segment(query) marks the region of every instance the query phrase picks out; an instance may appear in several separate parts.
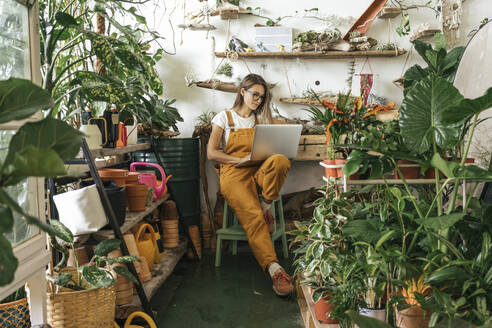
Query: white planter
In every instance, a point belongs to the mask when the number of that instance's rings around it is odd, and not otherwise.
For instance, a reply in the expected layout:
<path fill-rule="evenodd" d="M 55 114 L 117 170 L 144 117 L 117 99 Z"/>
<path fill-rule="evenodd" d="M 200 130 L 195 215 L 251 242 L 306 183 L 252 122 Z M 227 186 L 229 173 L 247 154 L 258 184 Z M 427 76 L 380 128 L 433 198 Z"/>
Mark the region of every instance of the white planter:
<path fill-rule="evenodd" d="M 385 309 L 371 309 L 361 308 L 359 311 L 360 314 L 366 316 L 385 322 L 386 322 L 386 313 Z M 356 325 L 354 326 L 358 328 L 358 326 Z"/>

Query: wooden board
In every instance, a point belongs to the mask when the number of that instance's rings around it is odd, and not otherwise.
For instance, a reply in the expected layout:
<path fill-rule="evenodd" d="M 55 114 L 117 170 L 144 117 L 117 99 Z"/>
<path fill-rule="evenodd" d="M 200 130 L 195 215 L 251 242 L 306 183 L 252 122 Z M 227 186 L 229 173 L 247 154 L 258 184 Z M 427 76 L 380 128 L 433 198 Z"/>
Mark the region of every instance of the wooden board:
<path fill-rule="evenodd" d="M 401 8 L 393 7 L 384 7 L 380 12 L 378 16 L 379 19 L 387 19 L 394 18 L 400 15 L 402 11 Z"/>
<path fill-rule="evenodd" d="M 410 38 L 410 41 L 419 40 L 427 40 L 433 38 L 435 34 L 441 32 L 441 30 L 437 29 L 429 29 L 420 32 L 414 35 Z"/>
<path fill-rule="evenodd" d="M 248 58 L 293 58 L 316 59 L 338 59 L 360 57 L 393 57 L 400 56 L 406 53 L 407 50 L 399 49 L 397 50 L 387 50 L 381 51 L 377 50 L 361 51 L 339 51 L 317 52 L 312 51 L 302 52 L 239 52 L 237 53 L 239 57 Z M 221 58 L 226 58 L 226 52 L 215 52 L 216 57 Z"/>
<path fill-rule="evenodd" d="M 299 161 L 318 161 L 322 160 L 326 158 L 326 146 L 325 142 L 326 138 L 324 135 L 301 135 L 300 143 L 298 149 L 297 155 L 294 160 Z"/>
<path fill-rule="evenodd" d="M 318 106 L 320 105 L 317 99 L 313 98 L 280 98 L 279 101 L 285 103 L 303 105 L 314 106 Z M 333 97 L 320 97 L 320 100 L 325 100 L 329 102 L 336 103 L 337 99 L 336 95 Z"/>
<path fill-rule="evenodd" d="M 189 83 L 188 86 L 195 85 L 202 88 L 210 89 L 215 90 L 232 93 L 237 93 L 239 90 L 239 86 L 231 82 L 224 82 L 216 80 L 212 81 L 200 81 Z M 270 89 L 274 88 L 276 86 L 276 82 L 275 84 L 269 84 Z"/>
<path fill-rule="evenodd" d="M 231 19 L 238 19 L 240 14 L 252 14 L 252 12 L 251 11 L 241 7 L 231 6 L 232 7 L 228 7 L 220 8 L 211 13 L 211 16 L 220 16 L 220 18 L 224 20 Z"/>
<path fill-rule="evenodd" d="M 364 12 L 356 21 L 346 33 L 343 39 L 348 41 L 350 37 L 350 33 L 354 31 L 359 31 L 361 35 L 364 35 L 367 31 L 375 18 L 386 4 L 387 0 L 374 0 L 370 5 Z"/>
<path fill-rule="evenodd" d="M 137 145 L 132 145 L 124 147 L 110 148 L 106 148 L 90 150 L 94 158 L 100 157 L 118 155 L 126 154 L 129 153 L 137 151 L 146 150 L 150 149 L 150 144 L 135 144 Z"/>
<path fill-rule="evenodd" d="M 217 28 L 213 25 L 209 24 L 178 24 L 178 27 L 184 29 L 188 29 L 192 31 L 207 31 L 214 30 Z"/>

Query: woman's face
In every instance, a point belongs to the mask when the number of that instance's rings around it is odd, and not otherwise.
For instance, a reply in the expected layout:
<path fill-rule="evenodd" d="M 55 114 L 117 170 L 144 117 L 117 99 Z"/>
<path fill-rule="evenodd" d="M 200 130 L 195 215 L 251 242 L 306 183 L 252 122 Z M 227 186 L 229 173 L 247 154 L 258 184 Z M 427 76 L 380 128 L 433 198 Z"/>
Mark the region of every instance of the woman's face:
<path fill-rule="evenodd" d="M 241 89 L 241 93 L 243 97 L 244 102 L 248 107 L 249 109 L 253 110 L 253 111 L 257 109 L 260 104 L 262 103 L 265 98 L 265 88 L 260 84 L 256 84 L 247 89 L 247 90 L 243 88 Z"/>

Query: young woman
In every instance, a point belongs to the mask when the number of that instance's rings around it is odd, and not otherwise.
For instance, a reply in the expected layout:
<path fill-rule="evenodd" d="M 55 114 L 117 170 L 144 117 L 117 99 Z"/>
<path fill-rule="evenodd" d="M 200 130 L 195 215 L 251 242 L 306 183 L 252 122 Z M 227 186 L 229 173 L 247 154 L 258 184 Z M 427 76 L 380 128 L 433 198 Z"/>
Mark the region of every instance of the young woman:
<path fill-rule="evenodd" d="M 220 163 L 220 189 L 225 199 L 235 212 L 248 238 L 249 244 L 258 262 L 264 271 L 269 273 L 272 279 L 274 292 L 281 297 L 292 293 L 293 287 L 290 277 L 279 264 L 269 233 L 273 230 L 273 219 L 269 210 L 271 202 L 279 198 L 279 193 L 290 167 L 290 162 L 285 156 L 278 154 L 272 156 L 267 159 L 258 167 L 249 167 L 237 168 L 233 165 L 249 159 L 253 140 L 254 128 L 255 124 L 273 124 L 270 106 L 270 97 L 268 85 L 261 76 L 254 74 L 248 74 L 241 83 L 239 91 L 232 109 L 223 111 L 216 115 L 212 121 L 212 130 L 207 149 L 209 160 L 214 160 Z M 263 200 L 259 201 L 258 190 L 262 192 Z M 223 151 L 219 149 L 222 142 L 224 146 Z"/>

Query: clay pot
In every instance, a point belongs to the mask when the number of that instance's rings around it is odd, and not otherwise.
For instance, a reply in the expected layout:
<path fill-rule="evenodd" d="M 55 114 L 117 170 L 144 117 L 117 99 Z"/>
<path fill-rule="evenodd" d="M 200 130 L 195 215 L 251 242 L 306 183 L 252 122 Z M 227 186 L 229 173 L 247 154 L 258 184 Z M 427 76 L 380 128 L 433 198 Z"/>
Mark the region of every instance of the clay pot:
<path fill-rule="evenodd" d="M 75 253 L 77 257 L 79 267 L 80 266 L 89 263 L 89 258 L 87 250 L 85 246 L 83 246 L 75 249 Z M 73 249 L 69 249 L 69 256 L 67 262 L 67 266 L 71 267 L 75 267 L 75 261 Z"/>
<path fill-rule="evenodd" d="M 189 226 L 189 234 L 192 242 L 199 258 L 200 260 L 202 256 L 201 251 L 201 245 L 200 232 L 198 226 Z M 194 259 L 194 255 L 192 250 L 193 249 L 189 248 L 187 253 L 187 257 L 190 259 Z"/>
<path fill-rule="evenodd" d="M 416 166 L 417 167 L 403 167 L 399 165 L 400 164 L 406 165 L 410 164 L 411 165 L 415 165 L 415 163 L 410 161 L 404 160 L 398 160 L 398 165 L 399 168 L 402 174 L 405 179 L 418 179 L 420 176 L 420 167 Z M 397 169 L 395 167 L 395 174 L 394 172 L 395 179 L 401 179 L 399 178 Z"/>
<path fill-rule="evenodd" d="M 111 180 L 113 181 L 120 187 L 125 185 L 128 174 L 128 170 L 121 169 L 117 169 L 106 168 L 98 170 L 98 172 L 102 180 Z"/>
<path fill-rule="evenodd" d="M 148 186 L 144 184 L 126 184 L 127 192 L 127 201 L 130 211 L 144 211 L 146 208 L 146 202 L 149 191 L 148 190 Z"/>
<path fill-rule="evenodd" d="M 161 219 L 164 220 L 177 220 L 179 217 L 177 209 L 176 204 L 173 200 L 169 200 L 164 202 L 162 207 L 161 214 Z"/>
<path fill-rule="evenodd" d="M 347 160 L 345 159 L 335 159 L 335 164 L 338 165 L 345 165 L 345 164 Z M 337 177 L 341 178 L 342 179 L 344 178 L 344 174 L 342 168 L 337 168 Z M 349 180 L 359 180 L 360 176 L 358 172 L 349 177 Z"/>
<path fill-rule="evenodd" d="M 128 172 L 128 174 L 126 178 L 126 184 L 138 184 L 138 181 L 140 177 L 140 172 Z"/>
<path fill-rule="evenodd" d="M 163 244 L 164 248 L 173 248 L 178 246 L 179 242 L 179 224 L 178 220 L 162 220 L 161 222 L 162 230 L 162 234 Z"/>
<path fill-rule="evenodd" d="M 335 168 L 326 168 L 326 167 L 324 168 L 325 172 L 325 177 L 327 178 L 332 177 L 336 178 L 338 176 L 337 173 L 337 169 Z M 328 165 L 334 165 L 336 164 L 334 159 L 326 159 L 322 162 Z"/>
<path fill-rule="evenodd" d="M 396 317 L 396 326 L 400 328 L 415 328 L 428 327 L 430 316 L 430 314 L 424 311 L 420 306 L 414 306 L 400 311 L 398 309 L 395 313 Z"/>
<path fill-rule="evenodd" d="M 328 314 L 332 311 L 333 307 L 333 306 L 330 302 L 330 296 L 325 295 L 325 296 L 315 303 L 314 304 L 315 318 L 323 324 L 337 324 L 339 320 L 329 319 Z"/>

